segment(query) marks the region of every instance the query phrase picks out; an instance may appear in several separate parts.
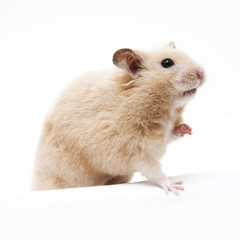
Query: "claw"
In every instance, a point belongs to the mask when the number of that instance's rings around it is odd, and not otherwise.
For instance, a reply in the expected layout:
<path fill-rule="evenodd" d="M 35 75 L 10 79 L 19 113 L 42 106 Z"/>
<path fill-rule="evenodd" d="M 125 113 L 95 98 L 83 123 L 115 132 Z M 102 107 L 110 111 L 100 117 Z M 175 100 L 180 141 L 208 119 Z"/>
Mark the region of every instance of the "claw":
<path fill-rule="evenodd" d="M 182 181 L 178 181 L 180 182 L 176 182 L 173 184 L 180 185 L 182 184 Z"/>
<path fill-rule="evenodd" d="M 178 190 L 184 191 L 184 187 L 178 186 L 173 186 Z"/>

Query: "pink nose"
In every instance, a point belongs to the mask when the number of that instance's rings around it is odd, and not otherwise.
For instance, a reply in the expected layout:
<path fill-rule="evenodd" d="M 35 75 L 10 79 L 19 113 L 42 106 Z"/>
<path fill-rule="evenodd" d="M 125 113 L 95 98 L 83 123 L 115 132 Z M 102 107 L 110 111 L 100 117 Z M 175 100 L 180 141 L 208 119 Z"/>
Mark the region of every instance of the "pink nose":
<path fill-rule="evenodd" d="M 198 79 L 203 80 L 204 76 L 204 72 L 200 69 L 198 69 L 196 73 Z"/>

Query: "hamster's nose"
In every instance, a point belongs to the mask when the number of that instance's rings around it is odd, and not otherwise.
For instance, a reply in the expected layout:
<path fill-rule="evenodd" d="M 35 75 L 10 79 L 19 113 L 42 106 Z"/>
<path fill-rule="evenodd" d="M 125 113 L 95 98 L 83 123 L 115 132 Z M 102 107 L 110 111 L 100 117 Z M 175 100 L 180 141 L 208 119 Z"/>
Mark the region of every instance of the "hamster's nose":
<path fill-rule="evenodd" d="M 203 70 L 199 69 L 196 71 L 197 78 L 202 81 L 204 77 L 204 73 Z"/>

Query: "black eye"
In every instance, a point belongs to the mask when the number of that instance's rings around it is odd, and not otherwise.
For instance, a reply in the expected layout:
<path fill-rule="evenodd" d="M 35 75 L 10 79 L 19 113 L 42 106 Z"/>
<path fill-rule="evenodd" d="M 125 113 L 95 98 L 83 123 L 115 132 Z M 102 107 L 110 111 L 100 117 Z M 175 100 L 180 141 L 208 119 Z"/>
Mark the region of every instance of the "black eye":
<path fill-rule="evenodd" d="M 164 59 L 161 63 L 161 64 L 164 68 L 168 68 L 174 65 L 174 64 L 173 60 L 166 58 L 168 59 Z"/>

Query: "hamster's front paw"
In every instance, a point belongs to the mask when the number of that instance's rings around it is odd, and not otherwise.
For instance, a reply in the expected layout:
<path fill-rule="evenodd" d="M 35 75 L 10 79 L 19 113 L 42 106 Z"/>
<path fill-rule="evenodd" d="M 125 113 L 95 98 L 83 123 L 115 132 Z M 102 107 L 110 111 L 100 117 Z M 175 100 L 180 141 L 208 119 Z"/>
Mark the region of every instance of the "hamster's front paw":
<path fill-rule="evenodd" d="M 183 137 L 186 133 L 187 134 L 191 135 L 192 133 L 192 128 L 186 124 L 182 124 L 178 125 L 178 126 L 174 128 L 173 133 L 173 135 L 175 135 L 179 137 Z"/>
<path fill-rule="evenodd" d="M 179 194 L 179 190 L 183 191 L 184 189 L 181 181 L 174 181 L 170 178 L 167 177 L 161 169 L 161 167 L 159 163 L 158 162 L 158 166 L 153 166 L 152 168 L 144 169 L 141 173 L 153 183 L 153 184 L 158 186 L 163 189 L 163 190 L 167 195 L 169 191 L 170 191 L 177 195 Z"/>
<path fill-rule="evenodd" d="M 168 195 L 169 190 L 170 191 L 176 195 L 179 195 L 179 190 L 183 191 L 185 189 L 182 187 L 182 183 L 181 181 L 175 182 L 173 182 L 170 178 L 166 177 L 162 177 L 164 178 L 161 178 L 158 185 L 162 188 L 164 192 Z"/>

